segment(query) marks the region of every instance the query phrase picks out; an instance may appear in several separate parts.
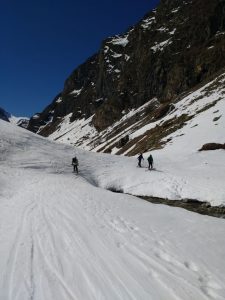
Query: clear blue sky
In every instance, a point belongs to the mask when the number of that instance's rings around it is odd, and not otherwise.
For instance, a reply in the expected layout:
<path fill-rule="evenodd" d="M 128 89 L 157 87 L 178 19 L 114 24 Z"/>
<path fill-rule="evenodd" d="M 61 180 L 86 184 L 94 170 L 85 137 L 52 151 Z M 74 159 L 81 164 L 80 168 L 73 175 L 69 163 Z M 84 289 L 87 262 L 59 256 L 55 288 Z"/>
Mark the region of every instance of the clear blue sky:
<path fill-rule="evenodd" d="M 97 52 L 103 39 L 109 36 L 121 33 L 141 19 L 146 13 L 156 6 L 159 0 L 37 0 L 1 0 L 0 17 L 0 107 L 17 116 L 30 116 L 43 110 L 63 88 L 64 81 L 73 70 L 90 56 Z"/>

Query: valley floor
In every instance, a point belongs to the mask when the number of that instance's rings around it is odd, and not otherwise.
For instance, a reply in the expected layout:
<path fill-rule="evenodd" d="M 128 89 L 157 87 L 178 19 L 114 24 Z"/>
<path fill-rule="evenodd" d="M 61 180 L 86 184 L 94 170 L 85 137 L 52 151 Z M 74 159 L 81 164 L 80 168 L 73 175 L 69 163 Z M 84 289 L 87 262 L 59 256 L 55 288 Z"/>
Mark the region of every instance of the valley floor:
<path fill-rule="evenodd" d="M 145 170 L 134 167 L 135 173 L 130 172 L 131 164 L 129 159 L 76 151 L 80 161 L 80 172 L 79 176 L 72 173 L 70 162 L 75 150 L 70 147 L 52 143 L 30 133 L 1 122 L 0 131 L 1 142 L 0 155 L 0 300 L 70 300 L 116 299 L 159 300 L 204 300 L 225 298 L 225 220 L 195 214 L 179 208 L 151 204 L 132 196 L 113 193 L 105 189 L 118 185 L 118 179 L 127 168 L 126 179 L 131 184 L 135 174 L 148 174 Z M 112 176 L 116 171 L 118 176 Z"/>

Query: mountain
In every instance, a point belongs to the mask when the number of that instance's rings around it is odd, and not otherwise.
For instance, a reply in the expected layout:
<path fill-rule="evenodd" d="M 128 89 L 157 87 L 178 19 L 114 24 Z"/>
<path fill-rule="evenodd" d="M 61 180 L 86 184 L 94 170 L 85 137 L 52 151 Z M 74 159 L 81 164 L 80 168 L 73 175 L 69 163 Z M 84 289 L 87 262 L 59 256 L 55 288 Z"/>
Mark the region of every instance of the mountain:
<path fill-rule="evenodd" d="M 28 129 L 41 135 L 46 136 L 81 147 L 103 152 L 123 153 L 133 155 L 141 151 L 146 151 L 162 147 L 166 139 L 170 139 L 169 135 L 181 128 L 194 116 L 185 112 L 167 123 L 167 115 L 180 106 L 189 94 L 189 99 L 205 85 L 206 88 L 200 98 L 195 97 L 195 101 L 201 100 L 205 95 L 209 102 L 201 109 L 205 111 L 213 105 L 207 94 L 207 84 L 211 85 L 210 92 L 216 91 L 221 86 L 218 78 L 222 78 L 225 71 L 225 2 L 220 0 L 205 1 L 201 0 L 161 0 L 159 6 L 148 14 L 137 24 L 129 29 L 126 33 L 109 38 L 104 41 L 98 53 L 94 55 L 74 71 L 65 82 L 64 89 L 43 112 L 37 114 L 31 118 Z M 133 137 L 135 132 L 145 126 L 148 130 L 142 130 L 141 135 Z M 203 112 L 199 110 L 195 115 Z M 193 104 L 190 99 L 189 104 Z"/>
<path fill-rule="evenodd" d="M 29 118 L 25 117 L 16 117 L 7 112 L 3 109 L 0 106 L 0 119 L 4 120 L 5 121 L 9 122 L 23 128 L 27 128 L 29 123 Z"/>
<path fill-rule="evenodd" d="M 123 117 L 105 130 L 98 132 L 92 125 L 92 118 L 78 120 L 70 122 L 71 113 L 65 117 L 59 129 L 49 136 L 50 139 L 59 141 L 81 147 L 84 149 L 93 151 L 122 154 L 130 156 L 136 155 L 140 152 L 146 152 L 150 150 L 175 147 L 173 151 L 179 155 L 179 148 L 178 144 L 182 141 L 183 145 L 180 149 L 184 152 L 198 151 L 204 144 L 211 143 L 219 143 L 224 144 L 225 112 L 224 98 L 225 92 L 225 72 L 214 80 L 179 98 L 171 104 L 162 105 L 158 107 L 159 103 L 157 99 L 153 98 L 148 102 L 136 109 L 132 109 L 128 113 L 124 113 Z"/>
<path fill-rule="evenodd" d="M 18 126 L 26 129 L 28 127 L 29 121 L 30 119 L 26 117 L 16 117 L 12 115 L 11 114 L 9 119 L 10 123 L 12 123 Z"/>

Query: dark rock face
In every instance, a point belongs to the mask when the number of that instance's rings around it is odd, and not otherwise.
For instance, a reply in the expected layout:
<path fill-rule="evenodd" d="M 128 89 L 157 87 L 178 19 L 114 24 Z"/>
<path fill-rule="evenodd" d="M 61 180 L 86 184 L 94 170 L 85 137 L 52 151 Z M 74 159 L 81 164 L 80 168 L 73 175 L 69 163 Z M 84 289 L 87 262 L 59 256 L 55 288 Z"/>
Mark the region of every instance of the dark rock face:
<path fill-rule="evenodd" d="M 225 151 L 225 142 L 224 144 L 216 143 L 207 143 L 206 145 L 205 143 L 199 151 L 204 151 L 215 150 L 224 149 Z"/>
<path fill-rule="evenodd" d="M 126 135 L 126 136 L 120 139 L 117 145 L 118 148 L 121 148 L 125 146 L 129 141 L 129 135 Z"/>
<path fill-rule="evenodd" d="M 96 129 L 100 131 L 111 125 L 122 116 L 122 111 L 139 107 L 154 97 L 158 98 L 164 108 L 158 113 L 166 113 L 171 108 L 170 104 L 181 94 L 191 89 L 197 85 L 210 79 L 225 66 L 225 0 L 213 0 L 209 1 L 201 0 L 161 0 L 157 9 L 149 13 L 135 26 L 123 35 L 115 36 L 104 41 L 99 52 L 93 56 L 75 70 L 66 81 L 63 90 L 42 113 L 34 116 L 29 123 L 28 129 L 46 136 L 55 131 L 57 126 L 64 116 L 71 114 L 71 121 L 83 118 L 87 118 L 93 115 L 93 123 Z"/>
<path fill-rule="evenodd" d="M 1 108 L 0 109 L 0 119 L 4 120 L 5 121 L 9 122 L 9 114 L 6 112 Z"/>

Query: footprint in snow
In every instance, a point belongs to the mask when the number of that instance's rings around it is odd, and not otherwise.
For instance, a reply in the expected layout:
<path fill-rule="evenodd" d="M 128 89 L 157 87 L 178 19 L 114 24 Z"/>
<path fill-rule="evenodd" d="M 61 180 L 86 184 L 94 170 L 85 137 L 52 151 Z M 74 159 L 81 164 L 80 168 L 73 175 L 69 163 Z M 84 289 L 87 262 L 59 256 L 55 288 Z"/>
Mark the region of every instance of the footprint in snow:
<path fill-rule="evenodd" d="M 213 299 L 218 299 L 218 292 L 223 289 L 221 287 L 216 281 L 215 281 L 210 278 L 212 276 L 205 274 L 201 274 L 201 272 L 196 264 L 192 262 L 185 261 L 184 264 L 185 267 L 190 270 L 198 274 L 198 280 L 200 284 L 200 288 L 205 295 Z"/>
<path fill-rule="evenodd" d="M 204 294 L 212 299 L 221 299 L 223 298 L 219 298 L 219 293 L 222 289 L 222 288 L 218 283 L 213 280 L 211 280 L 209 276 L 205 275 L 200 275 L 198 279 L 200 283 L 200 288 Z"/>
<path fill-rule="evenodd" d="M 199 271 L 199 268 L 196 266 L 198 265 L 196 265 L 192 262 L 185 261 L 184 264 L 184 266 L 188 269 L 192 271 L 197 272 Z"/>

